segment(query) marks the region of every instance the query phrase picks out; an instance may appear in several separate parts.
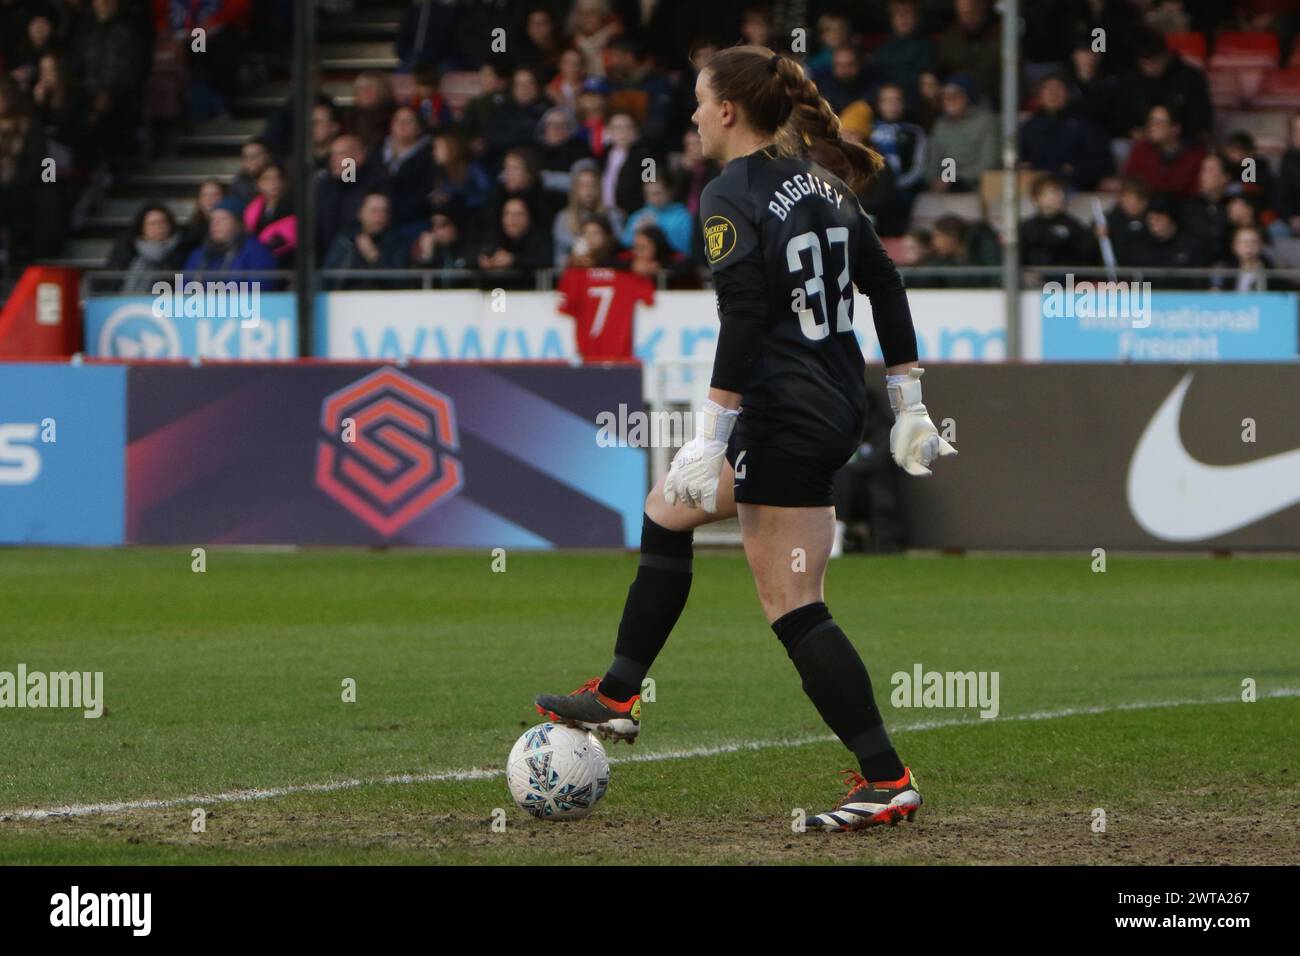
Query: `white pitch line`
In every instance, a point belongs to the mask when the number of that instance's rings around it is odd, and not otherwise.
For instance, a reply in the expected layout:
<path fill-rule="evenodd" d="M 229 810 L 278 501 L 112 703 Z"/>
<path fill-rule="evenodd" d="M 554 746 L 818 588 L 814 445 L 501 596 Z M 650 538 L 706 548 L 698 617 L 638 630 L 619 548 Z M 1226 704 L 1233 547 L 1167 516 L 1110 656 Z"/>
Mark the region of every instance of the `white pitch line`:
<path fill-rule="evenodd" d="M 269 788 L 253 788 L 206 795 L 193 795 L 179 798 L 124 801 L 0 812 L 0 822 L 84 816 L 107 813 L 265 800 L 300 794 L 334 792 L 362 787 L 485 780 L 504 777 L 504 770 L 472 769 L 392 775 L 369 779 L 352 779 Z M 990 725 L 1006 721 L 1041 721 L 1117 712 L 1239 702 L 1239 695 L 1214 698 L 1128 703 L 1043 711 L 984 720 L 977 718 L 954 718 L 897 724 L 890 728 L 891 733 L 906 733 L 965 726 Z M 803 746 L 837 740 L 833 735 L 826 734 L 801 738 L 738 742 L 720 745 L 631 755 L 610 760 L 611 764 L 647 763 L 708 757 L 740 752 Z M 1300 696 L 1300 688 L 1283 688 L 1261 694 L 1260 698 L 1282 698 Z"/>

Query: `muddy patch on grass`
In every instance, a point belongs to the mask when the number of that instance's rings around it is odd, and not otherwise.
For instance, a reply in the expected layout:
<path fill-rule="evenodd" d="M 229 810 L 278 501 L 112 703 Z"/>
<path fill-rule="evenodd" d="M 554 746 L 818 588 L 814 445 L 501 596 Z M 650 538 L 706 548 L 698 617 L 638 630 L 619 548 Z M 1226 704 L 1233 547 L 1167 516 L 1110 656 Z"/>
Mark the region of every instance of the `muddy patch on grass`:
<path fill-rule="evenodd" d="M 1295 808 L 1245 813 L 1192 812 L 1177 806 L 1153 807 L 1142 813 L 1111 814 L 1105 833 L 1093 833 L 1090 816 L 1053 808 L 921 812 L 916 822 L 847 834 L 793 833 L 788 820 L 751 817 L 709 819 L 662 816 L 641 821 L 598 813 L 588 820 L 547 824 L 511 810 L 504 832 L 493 832 L 491 819 L 462 813 L 424 814 L 410 808 L 284 813 L 272 803 L 226 805 L 209 808 L 206 833 L 191 833 L 188 810 L 144 810 L 82 817 L 0 822 L 0 844 L 6 832 L 91 844 L 118 842 L 176 849 L 186 847 L 234 850 L 254 864 L 263 856 L 281 863 L 296 855 L 336 854 L 359 864 L 384 851 L 396 851 L 415 862 L 550 863 L 901 864 L 937 864 L 1244 865 L 1300 863 L 1300 829 Z"/>

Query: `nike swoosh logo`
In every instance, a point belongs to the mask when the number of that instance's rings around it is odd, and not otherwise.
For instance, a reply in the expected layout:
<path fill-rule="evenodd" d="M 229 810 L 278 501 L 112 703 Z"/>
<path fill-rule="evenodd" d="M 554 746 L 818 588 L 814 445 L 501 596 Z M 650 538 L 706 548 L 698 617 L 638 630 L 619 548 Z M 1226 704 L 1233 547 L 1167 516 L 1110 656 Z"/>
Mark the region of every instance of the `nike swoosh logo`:
<path fill-rule="evenodd" d="M 1235 531 L 1300 502 L 1300 448 L 1246 463 L 1226 466 L 1207 465 L 1193 458 L 1182 444 L 1179 422 L 1184 399 L 1194 374 L 1189 371 L 1161 405 L 1139 439 L 1130 464 L 1127 481 L 1128 506 L 1139 525 L 1151 535 L 1169 541 L 1188 542 L 1210 538 Z"/>

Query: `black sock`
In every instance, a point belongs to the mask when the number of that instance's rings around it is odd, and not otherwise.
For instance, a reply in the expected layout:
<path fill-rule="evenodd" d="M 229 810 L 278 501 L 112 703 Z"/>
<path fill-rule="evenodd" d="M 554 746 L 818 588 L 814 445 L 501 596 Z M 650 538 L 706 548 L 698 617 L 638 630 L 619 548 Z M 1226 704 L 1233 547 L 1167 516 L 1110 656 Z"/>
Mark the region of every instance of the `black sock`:
<path fill-rule="evenodd" d="M 599 688 L 601 694 L 622 701 L 640 693 L 642 682 L 685 607 L 692 581 L 693 531 L 678 532 L 663 528 L 644 514 L 641 544 L 641 558 L 637 574 L 629 589 L 617 637 L 614 659 Z"/>
<path fill-rule="evenodd" d="M 875 701 L 868 673 L 857 651 L 832 618 L 824 602 L 817 602 L 790 611 L 771 625 L 801 676 L 803 688 L 824 720 L 858 760 L 862 774 L 869 781 L 892 781 L 902 776 L 904 769 L 890 741 Z"/>

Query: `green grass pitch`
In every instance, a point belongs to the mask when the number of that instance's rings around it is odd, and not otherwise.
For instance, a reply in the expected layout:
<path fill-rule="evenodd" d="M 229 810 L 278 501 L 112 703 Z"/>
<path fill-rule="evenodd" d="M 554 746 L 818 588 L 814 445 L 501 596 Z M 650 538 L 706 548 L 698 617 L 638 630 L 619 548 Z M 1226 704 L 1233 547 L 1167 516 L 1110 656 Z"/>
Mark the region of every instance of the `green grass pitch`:
<path fill-rule="evenodd" d="M 738 552 L 698 552 L 692 601 L 652 674 L 656 685 L 637 746 L 608 746 L 614 764 L 609 795 L 585 821 L 537 822 L 512 805 L 501 772 L 511 743 L 536 717 L 533 695 L 568 690 L 606 666 L 635 555 L 510 553 L 505 573 L 494 573 L 489 553 L 208 550 L 206 573 L 192 573 L 189 549 L 171 550 L 0 550 L 0 671 L 103 671 L 106 714 L 96 721 L 69 710 L 0 709 L 0 863 L 1117 863 L 1299 863 L 1300 563 L 1289 558 L 1140 558 L 1111 554 L 1106 573 L 1092 573 L 1092 556 L 849 558 L 831 563 L 826 601 L 863 655 L 900 754 L 916 771 L 926 803 L 915 823 L 843 835 L 793 833 L 797 810 L 827 810 L 842 793 L 835 772 L 852 760 L 821 723 L 759 609 L 748 569 Z M 895 708 L 890 678 L 920 663 L 926 670 L 999 672 L 1000 716 L 982 721 L 973 710 Z M 206 831 L 192 832 L 192 810 L 206 810 Z M 356 680 L 356 702 L 342 701 L 345 678 Z M 1241 701 L 1244 680 L 1255 681 L 1258 700 Z"/>

